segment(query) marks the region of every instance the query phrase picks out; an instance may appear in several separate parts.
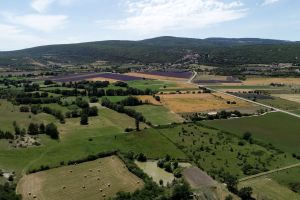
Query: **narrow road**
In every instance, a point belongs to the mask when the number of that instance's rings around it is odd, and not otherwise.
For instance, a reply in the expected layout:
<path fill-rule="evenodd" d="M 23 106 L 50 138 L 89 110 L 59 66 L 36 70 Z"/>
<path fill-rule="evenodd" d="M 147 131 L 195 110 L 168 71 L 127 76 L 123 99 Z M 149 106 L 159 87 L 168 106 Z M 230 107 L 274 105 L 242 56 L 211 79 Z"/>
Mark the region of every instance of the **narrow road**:
<path fill-rule="evenodd" d="M 298 164 L 295 164 L 284 167 L 272 170 L 265 172 L 260 173 L 255 175 L 250 176 L 239 179 L 239 182 L 243 182 L 248 180 L 257 178 L 263 176 L 278 172 L 293 168 L 298 167 L 300 167 L 300 163 L 296 163 Z"/>
<path fill-rule="evenodd" d="M 219 93 L 233 97 L 234 97 L 241 100 L 251 103 L 268 108 L 273 110 L 276 111 L 287 114 L 294 117 L 300 118 L 300 115 L 287 111 L 274 107 L 257 102 L 244 98 L 238 96 L 225 92 L 211 88 L 208 87 L 204 85 L 199 85 L 192 82 L 195 77 L 197 76 L 197 72 L 194 71 L 194 75 L 188 80 L 188 83 L 196 85 L 200 87 L 206 88 L 208 90 Z"/>

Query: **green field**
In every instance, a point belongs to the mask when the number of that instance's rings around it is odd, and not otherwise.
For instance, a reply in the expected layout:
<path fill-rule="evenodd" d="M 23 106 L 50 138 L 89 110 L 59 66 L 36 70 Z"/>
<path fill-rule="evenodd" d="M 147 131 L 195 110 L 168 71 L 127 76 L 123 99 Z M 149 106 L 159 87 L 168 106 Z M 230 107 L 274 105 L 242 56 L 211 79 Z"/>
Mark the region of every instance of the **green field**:
<path fill-rule="evenodd" d="M 110 100 L 111 102 L 116 103 L 122 101 L 122 100 L 127 98 L 129 96 L 106 96 L 102 98 L 106 98 Z"/>
<path fill-rule="evenodd" d="M 159 158 L 169 154 L 176 158 L 185 158 L 185 156 L 176 146 L 171 143 L 164 137 L 157 133 L 157 131 L 150 129 L 135 133 L 124 133 L 124 129 L 130 127 L 135 128 L 135 120 L 124 114 L 120 114 L 114 111 L 104 108 L 99 111 L 99 116 L 89 118 L 89 125 L 85 126 L 80 125 L 78 118 L 66 119 L 66 124 L 57 124 L 61 134 L 61 138 L 60 141 L 54 141 L 45 136 L 41 136 L 43 146 L 24 149 L 13 149 L 7 148 L 5 144 L 0 146 L 0 169 L 13 170 L 17 172 L 18 177 L 29 169 L 34 169 L 38 168 L 42 165 L 57 166 L 62 161 L 76 160 L 87 156 L 91 154 L 118 149 L 124 152 L 130 151 L 131 150 L 137 153 L 144 152 L 148 157 L 155 158 Z M 141 128 L 145 127 L 145 125 L 141 123 Z"/>
<path fill-rule="evenodd" d="M 135 111 L 142 113 L 144 117 L 145 117 L 147 121 L 151 122 L 152 125 L 162 125 L 169 124 L 175 122 L 175 123 L 182 122 L 183 120 L 180 116 L 175 113 L 173 113 L 163 106 L 153 105 L 143 105 L 139 106 L 135 106 L 130 108 L 137 110 Z"/>
<path fill-rule="evenodd" d="M 112 156 L 110 157 L 102 158 L 94 161 L 82 163 L 77 165 L 73 165 L 61 167 L 24 176 L 19 183 L 16 191 L 21 194 L 24 200 L 39 199 L 49 199 L 54 200 L 69 199 L 78 200 L 85 199 L 89 200 L 100 199 L 106 199 L 115 196 L 117 192 L 121 191 L 128 192 L 133 192 L 138 189 L 143 187 L 143 181 L 128 171 L 123 162 L 116 156 Z"/>
<path fill-rule="evenodd" d="M 228 131 L 241 137 L 245 132 L 250 131 L 253 135 L 254 139 L 259 140 L 265 143 L 270 143 L 284 151 L 290 153 L 295 153 L 300 155 L 300 151 L 299 144 L 300 138 L 299 129 L 300 119 L 289 115 L 276 112 L 278 113 L 273 113 L 267 114 L 263 116 L 253 117 L 248 117 L 236 119 L 207 121 L 202 123 L 225 131 Z"/>
<path fill-rule="evenodd" d="M 176 126 L 173 128 L 163 129 L 159 129 L 159 132 L 168 138 L 181 149 L 201 168 L 218 179 L 225 171 L 238 177 L 242 177 L 276 168 L 298 162 L 292 156 L 259 146 L 255 144 L 251 144 L 232 135 L 216 130 L 190 124 L 191 125 L 184 125 Z"/>
<path fill-rule="evenodd" d="M 155 91 L 165 88 L 172 87 L 176 87 L 176 83 L 167 82 L 155 80 L 136 80 L 134 81 L 129 81 L 127 82 L 129 86 L 135 88 L 143 90 L 148 89 L 146 88 L 153 90 L 157 90 Z"/>
<path fill-rule="evenodd" d="M 287 187 L 291 189 L 295 192 L 299 193 L 299 198 L 300 196 L 300 181 L 299 177 L 300 173 L 300 167 L 297 167 L 274 173 L 268 176 L 271 178 L 276 181 L 282 185 Z"/>
<path fill-rule="evenodd" d="M 274 99 L 262 99 L 256 100 L 260 103 L 261 103 L 274 107 L 285 110 L 295 110 L 300 109 L 300 103 L 299 103 L 292 101 L 286 100 L 278 97 L 274 97 Z"/>
<path fill-rule="evenodd" d="M 253 179 L 243 182 L 239 184 L 239 187 L 252 187 L 253 189 L 253 197 L 258 200 L 295 200 L 300 199 L 300 195 L 288 189 L 288 188 L 281 185 L 275 181 L 270 178 L 266 177 L 262 177 L 254 179 Z"/>
<path fill-rule="evenodd" d="M 43 113 L 37 114 L 39 115 L 34 115 L 31 113 L 21 113 L 19 110 L 19 106 L 16 106 L 5 100 L 0 100 L 0 125 L 1 123 L 0 129 L 4 131 L 9 131 L 13 132 L 14 128 L 13 127 L 13 122 L 16 121 L 18 125 L 22 128 L 27 128 L 30 122 L 38 123 L 45 122 L 43 123 L 48 123 L 56 121 L 54 117 Z"/>

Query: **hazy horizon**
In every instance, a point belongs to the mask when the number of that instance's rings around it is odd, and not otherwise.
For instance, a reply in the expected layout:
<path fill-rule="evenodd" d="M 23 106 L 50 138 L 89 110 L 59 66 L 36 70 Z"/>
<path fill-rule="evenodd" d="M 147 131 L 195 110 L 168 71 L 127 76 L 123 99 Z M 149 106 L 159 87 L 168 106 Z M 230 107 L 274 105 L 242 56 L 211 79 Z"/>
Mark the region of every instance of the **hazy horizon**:
<path fill-rule="evenodd" d="M 233 38 L 256 38 L 299 41 L 300 21 L 300 13 L 298 15 L 299 1 L 287 0 L 170 0 L 159 1 L 155 0 L 105 0 L 101 1 L 91 0 L 82 1 L 76 0 L 26 0 L 19 2 L 14 0 L 0 2 L 0 13 L 1 17 L 0 22 L 0 51 L 15 50 L 53 44 L 63 44 L 112 40 L 140 40 L 167 35 L 179 37 L 203 39 L 212 37 Z"/>

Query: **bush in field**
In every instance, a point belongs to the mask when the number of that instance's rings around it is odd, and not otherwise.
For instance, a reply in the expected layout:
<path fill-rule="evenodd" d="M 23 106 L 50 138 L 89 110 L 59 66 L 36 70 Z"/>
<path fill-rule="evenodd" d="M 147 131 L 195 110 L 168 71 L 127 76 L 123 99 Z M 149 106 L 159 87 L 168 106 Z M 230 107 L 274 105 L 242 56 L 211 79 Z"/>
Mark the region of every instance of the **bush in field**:
<path fill-rule="evenodd" d="M 99 101 L 99 99 L 98 98 L 93 96 L 94 97 L 90 97 L 90 103 L 95 103 Z"/>
<path fill-rule="evenodd" d="M 53 139 L 59 139 L 59 131 L 57 129 L 56 125 L 52 123 L 51 123 L 47 125 L 45 129 L 45 133 L 48 135 Z"/>
<path fill-rule="evenodd" d="M 88 123 L 88 115 L 84 113 L 81 115 L 80 124 L 83 125 L 87 125 Z"/>
<path fill-rule="evenodd" d="M 139 153 L 137 156 L 137 160 L 141 162 L 146 162 L 147 161 L 147 157 L 142 153 Z"/>
<path fill-rule="evenodd" d="M 29 112 L 29 110 L 30 110 L 28 106 L 21 106 L 20 108 L 20 112 Z"/>

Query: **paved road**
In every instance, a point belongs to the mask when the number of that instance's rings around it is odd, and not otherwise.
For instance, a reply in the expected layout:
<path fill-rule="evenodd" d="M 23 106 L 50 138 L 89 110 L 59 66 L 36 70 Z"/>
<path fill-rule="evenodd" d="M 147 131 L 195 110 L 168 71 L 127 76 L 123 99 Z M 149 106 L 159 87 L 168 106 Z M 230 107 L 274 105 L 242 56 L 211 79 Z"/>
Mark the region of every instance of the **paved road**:
<path fill-rule="evenodd" d="M 243 182 L 248 180 L 257 178 L 263 176 L 278 172 L 293 168 L 298 167 L 300 167 L 300 163 L 296 163 L 298 164 L 295 164 L 284 167 L 272 170 L 265 172 L 264 172 L 254 175 L 246 177 L 240 179 L 239 182 Z"/>
<path fill-rule="evenodd" d="M 300 118 L 300 115 L 287 111 L 274 107 L 257 102 L 244 98 L 225 92 L 218 90 L 210 88 L 204 85 L 199 85 L 191 82 L 197 76 L 197 72 L 194 72 L 193 78 L 192 76 L 187 82 L 198 86 L 201 87 L 205 88 L 211 91 L 220 93 L 226 95 L 234 97 L 241 100 L 245 101 L 261 106 L 271 109 L 275 111 L 276 111 L 287 114 L 294 117 Z"/>

